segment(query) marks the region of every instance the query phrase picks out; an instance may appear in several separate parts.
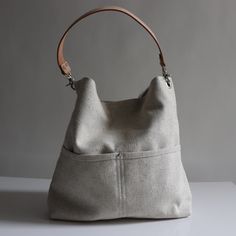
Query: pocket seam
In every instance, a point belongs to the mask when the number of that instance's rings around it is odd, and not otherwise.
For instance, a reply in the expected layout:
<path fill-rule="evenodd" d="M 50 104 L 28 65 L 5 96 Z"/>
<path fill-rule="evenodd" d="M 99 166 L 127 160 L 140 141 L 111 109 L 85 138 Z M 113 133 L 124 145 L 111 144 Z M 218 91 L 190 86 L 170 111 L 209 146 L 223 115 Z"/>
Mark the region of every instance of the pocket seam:
<path fill-rule="evenodd" d="M 70 151 L 63 145 L 61 152 L 61 156 L 65 157 L 68 156 L 73 160 L 76 161 L 83 161 L 92 162 L 107 161 L 116 160 L 117 155 L 121 154 L 122 153 L 124 161 L 129 160 L 133 160 L 147 158 L 160 158 L 161 156 L 179 152 L 181 149 L 180 145 L 171 148 L 159 150 L 157 151 L 152 150 L 146 151 L 125 152 L 101 153 L 95 154 L 78 154 Z"/>

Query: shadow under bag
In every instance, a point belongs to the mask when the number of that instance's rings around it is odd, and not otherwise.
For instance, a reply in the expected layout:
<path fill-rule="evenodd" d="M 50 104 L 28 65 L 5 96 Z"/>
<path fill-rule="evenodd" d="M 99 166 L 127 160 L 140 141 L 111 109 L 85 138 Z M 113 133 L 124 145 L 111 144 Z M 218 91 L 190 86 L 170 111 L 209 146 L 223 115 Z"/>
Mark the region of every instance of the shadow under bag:
<path fill-rule="evenodd" d="M 57 55 L 59 65 L 63 74 L 67 77 L 70 86 L 76 91 L 77 99 L 51 183 L 48 195 L 49 218 L 54 219 L 81 221 L 91 221 L 129 217 L 130 218 L 150 218 L 155 219 L 187 217 L 191 214 L 192 204 L 192 198 L 187 178 L 182 164 L 179 135 L 179 128 L 173 82 L 167 72 L 162 52 L 156 37 L 147 25 L 129 11 L 119 7 L 105 7 L 91 10 L 80 17 L 67 29 L 59 43 Z M 105 11 L 114 11 L 126 14 L 132 18 L 146 30 L 154 40 L 159 50 L 159 57 L 162 70 L 162 75 L 151 80 L 149 86 L 142 95 L 137 98 L 118 101 L 102 101 L 98 96 L 95 80 L 86 77 L 76 81 L 72 78 L 70 66 L 63 56 L 63 48 L 65 37 L 70 29 L 81 20 L 90 15 Z"/>

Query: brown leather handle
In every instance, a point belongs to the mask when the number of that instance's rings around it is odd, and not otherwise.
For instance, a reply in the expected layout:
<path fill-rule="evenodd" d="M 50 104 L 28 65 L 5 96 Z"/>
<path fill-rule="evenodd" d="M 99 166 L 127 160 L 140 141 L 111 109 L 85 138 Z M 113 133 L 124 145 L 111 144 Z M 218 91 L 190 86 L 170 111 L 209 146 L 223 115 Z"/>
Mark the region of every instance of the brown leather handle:
<path fill-rule="evenodd" d="M 107 6 L 109 7 L 96 8 L 84 14 L 74 21 L 67 29 L 64 33 L 60 41 L 59 42 L 57 52 L 57 61 L 62 73 L 67 76 L 71 76 L 71 69 L 68 62 L 64 59 L 63 51 L 65 38 L 66 38 L 67 34 L 72 27 L 80 21 L 90 15 L 92 15 L 99 12 L 108 11 L 114 11 L 123 13 L 131 17 L 132 18 L 147 31 L 154 40 L 159 50 L 159 56 L 160 64 L 162 68 L 162 72 L 166 72 L 165 65 L 163 54 L 159 43 L 156 36 L 155 35 L 149 27 L 140 19 L 132 13 L 125 9 L 120 7 L 112 6 Z"/>

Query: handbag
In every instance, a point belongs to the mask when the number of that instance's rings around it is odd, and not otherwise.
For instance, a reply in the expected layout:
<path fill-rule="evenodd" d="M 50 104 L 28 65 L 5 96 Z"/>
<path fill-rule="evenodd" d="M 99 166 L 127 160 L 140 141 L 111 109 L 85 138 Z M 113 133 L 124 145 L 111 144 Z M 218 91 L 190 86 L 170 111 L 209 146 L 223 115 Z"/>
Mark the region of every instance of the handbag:
<path fill-rule="evenodd" d="M 132 13 L 120 7 L 104 7 L 94 9 L 86 13 L 73 22 L 65 32 L 59 43 L 57 53 L 57 61 L 62 73 L 66 76 L 72 89 L 77 93 L 77 100 L 66 132 L 65 137 L 51 182 L 48 194 L 48 200 L 49 218 L 54 219 L 80 221 L 89 221 L 122 218 L 143 218 L 160 219 L 188 217 L 192 212 L 192 197 L 187 178 L 181 160 L 179 129 L 174 88 L 172 79 L 167 72 L 163 54 L 156 36 L 147 25 Z M 77 23 L 87 17 L 96 13 L 106 11 L 119 12 L 129 16 L 145 29 L 153 39 L 159 52 L 160 65 L 162 69 L 162 76 L 158 76 L 150 81 L 148 88 L 137 98 L 115 101 L 104 101 L 99 98 L 94 80 L 86 77 L 76 81 L 72 76 L 69 64 L 63 57 L 63 46 L 68 31 Z"/>

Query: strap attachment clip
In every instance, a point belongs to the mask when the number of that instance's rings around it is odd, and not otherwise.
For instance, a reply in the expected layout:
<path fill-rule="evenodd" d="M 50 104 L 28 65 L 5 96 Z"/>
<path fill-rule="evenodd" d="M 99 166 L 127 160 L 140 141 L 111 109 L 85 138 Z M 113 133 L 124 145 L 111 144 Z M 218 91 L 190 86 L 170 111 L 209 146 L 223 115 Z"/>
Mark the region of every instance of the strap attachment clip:
<path fill-rule="evenodd" d="M 74 85 L 75 80 L 72 76 L 71 73 L 64 76 L 68 79 L 68 84 L 66 84 L 66 87 L 70 86 L 74 91 L 75 89 L 75 83 Z"/>
<path fill-rule="evenodd" d="M 167 71 L 166 67 L 164 65 L 162 68 L 162 73 L 164 78 L 166 82 L 168 87 L 171 88 L 171 83 L 170 78 L 169 80 L 170 75 Z"/>

